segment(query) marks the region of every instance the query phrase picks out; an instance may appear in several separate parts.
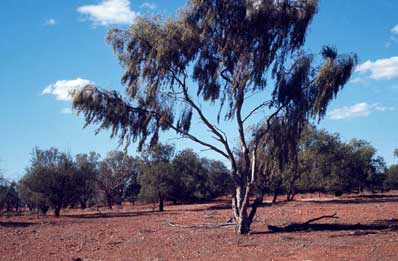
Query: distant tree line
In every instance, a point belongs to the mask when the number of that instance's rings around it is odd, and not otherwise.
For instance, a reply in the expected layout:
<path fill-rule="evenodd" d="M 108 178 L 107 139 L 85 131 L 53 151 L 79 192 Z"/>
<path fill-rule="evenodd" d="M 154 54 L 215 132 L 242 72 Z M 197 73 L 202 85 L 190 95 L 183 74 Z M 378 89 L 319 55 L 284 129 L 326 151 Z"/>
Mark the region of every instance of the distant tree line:
<path fill-rule="evenodd" d="M 164 201 L 175 203 L 194 203 L 207 201 L 223 195 L 232 194 L 233 180 L 230 171 L 223 162 L 202 157 L 190 149 L 176 151 L 173 145 L 159 144 L 144 149 L 139 157 L 132 157 L 121 151 L 111 151 L 101 160 L 99 153 L 78 154 L 73 157 L 54 148 L 43 150 L 36 147 L 33 151 L 30 166 L 26 168 L 26 174 L 17 182 L 10 182 L 0 176 L 0 213 L 4 212 L 17 211 L 22 207 L 45 214 L 51 208 L 58 217 L 63 208 L 81 208 L 105 206 L 111 209 L 114 205 L 120 205 L 125 201 L 133 204 L 137 201 L 158 204 L 159 211 L 164 211 Z M 338 134 L 331 134 L 324 130 L 318 130 L 312 125 L 306 125 L 297 144 L 287 143 L 289 130 L 276 120 L 271 125 L 273 129 L 265 136 L 258 154 L 257 172 L 259 181 L 252 195 L 261 198 L 266 195 L 273 195 L 273 202 L 280 195 L 284 195 L 289 202 L 299 193 L 329 193 L 340 197 L 343 193 L 380 192 L 398 189 L 398 164 L 387 167 L 382 157 L 377 156 L 375 148 L 368 141 L 355 139 L 344 143 Z M 394 150 L 394 155 L 398 156 L 398 150 Z"/>
<path fill-rule="evenodd" d="M 261 148 L 259 169 L 261 181 L 256 188 L 256 193 L 263 194 L 274 194 L 274 202 L 278 195 L 285 194 L 288 200 L 293 200 L 295 195 L 299 193 L 331 193 L 339 196 L 345 193 L 359 193 L 364 191 L 379 192 L 398 188 L 398 165 L 393 165 L 388 168 L 383 158 L 376 155 L 376 149 L 368 142 L 364 140 L 353 139 L 348 142 L 343 142 L 338 134 L 331 134 L 324 130 L 319 130 L 310 124 L 306 126 L 297 144 L 290 144 L 284 141 L 288 140 L 289 130 L 281 128 L 280 123 L 275 123 L 271 126 L 276 129 L 267 136 L 262 144 L 266 144 Z"/>
<path fill-rule="evenodd" d="M 133 204 L 138 200 L 145 202 L 159 203 L 159 210 L 163 211 L 165 201 L 171 201 L 176 204 L 205 201 L 230 193 L 228 183 L 232 182 L 229 170 L 222 162 L 203 158 L 188 148 L 176 153 L 174 146 L 159 144 L 156 150 L 145 150 L 141 157 L 132 157 L 121 151 L 110 151 L 102 161 L 99 153 L 79 154 L 74 157 L 55 148 L 44 150 L 37 148 L 33 150 L 31 162 L 24 175 L 19 181 L 10 183 L 4 178 L 0 178 L 0 210 L 10 211 L 16 210 L 23 205 L 31 211 L 37 211 L 45 214 L 51 207 L 55 216 L 59 216 L 63 208 L 69 207 L 73 208 L 78 207 L 83 208 L 97 206 L 106 206 L 111 209 L 115 204 L 120 206 L 125 200 Z"/>

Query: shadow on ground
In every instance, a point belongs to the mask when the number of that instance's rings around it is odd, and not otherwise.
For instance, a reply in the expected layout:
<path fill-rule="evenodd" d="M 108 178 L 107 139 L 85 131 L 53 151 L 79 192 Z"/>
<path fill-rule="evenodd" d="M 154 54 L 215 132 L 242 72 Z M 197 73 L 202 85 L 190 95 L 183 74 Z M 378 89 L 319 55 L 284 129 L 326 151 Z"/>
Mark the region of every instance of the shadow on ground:
<path fill-rule="evenodd" d="M 315 203 L 320 204 L 374 204 L 381 203 L 394 202 L 398 202 L 398 198 L 397 196 L 387 195 L 359 195 L 361 196 L 357 196 L 339 199 L 325 200 L 306 200 L 305 202 Z"/>
<path fill-rule="evenodd" d="M 147 216 L 153 216 L 166 214 L 169 215 L 175 215 L 179 213 L 172 211 L 159 212 L 153 211 L 139 211 L 137 212 L 125 212 L 111 213 L 113 212 L 107 213 L 103 213 L 83 214 L 68 214 L 63 216 L 63 217 L 70 218 L 87 219 L 108 218 L 117 218 Z"/>
<path fill-rule="evenodd" d="M 335 223 L 323 223 L 319 224 L 297 223 L 293 223 L 286 226 L 276 226 L 268 225 L 268 231 L 260 232 L 254 232 L 251 234 L 267 234 L 284 233 L 307 232 L 332 231 L 353 231 L 352 235 L 356 235 L 376 233 L 383 231 L 398 231 L 398 219 L 391 219 L 389 220 L 377 220 L 371 223 L 367 224 L 363 224 L 357 223 L 358 224 Z"/>
<path fill-rule="evenodd" d="M 26 222 L 0 222 L 0 227 L 9 227 L 13 228 L 24 227 L 28 227 L 36 225 L 40 225 L 40 223 Z"/>

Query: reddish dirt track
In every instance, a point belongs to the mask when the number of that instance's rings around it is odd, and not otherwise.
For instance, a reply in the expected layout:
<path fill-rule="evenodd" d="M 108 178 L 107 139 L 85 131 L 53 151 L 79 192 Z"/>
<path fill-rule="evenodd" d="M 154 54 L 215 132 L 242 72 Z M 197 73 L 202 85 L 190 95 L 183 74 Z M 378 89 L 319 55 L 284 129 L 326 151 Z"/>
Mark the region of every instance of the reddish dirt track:
<path fill-rule="evenodd" d="M 260 208 L 255 222 L 252 227 L 253 233 L 247 236 L 239 236 L 235 234 L 232 227 L 220 227 L 215 229 L 203 228 L 191 228 L 187 226 L 225 223 L 230 217 L 229 201 L 223 200 L 207 204 L 175 206 L 167 206 L 164 213 L 152 212 L 152 205 L 128 206 L 111 211 L 105 210 L 99 212 L 92 210 L 81 211 L 75 210 L 65 210 L 61 218 L 28 216 L 8 217 L 0 217 L 0 260 L 71 260 L 76 257 L 85 260 L 174 260 L 190 259 L 197 260 L 398 260 L 398 231 L 380 230 L 354 231 L 350 230 L 330 231 L 316 231 L 285 233 L 268 233 L 266 224 L 281 225 L 292 222 L 302 222 L 315 217 L 337 213 L 340 219 L 326 219 L 319 223 L 372 224 L 381 220 L 392 220 L 398 218 L 398 194 L 391 194 L 386 197 L 365 197 L 319 198 L 313 195 L 302 196 L 294 202 L 281 202 L 277 204 Z"/>

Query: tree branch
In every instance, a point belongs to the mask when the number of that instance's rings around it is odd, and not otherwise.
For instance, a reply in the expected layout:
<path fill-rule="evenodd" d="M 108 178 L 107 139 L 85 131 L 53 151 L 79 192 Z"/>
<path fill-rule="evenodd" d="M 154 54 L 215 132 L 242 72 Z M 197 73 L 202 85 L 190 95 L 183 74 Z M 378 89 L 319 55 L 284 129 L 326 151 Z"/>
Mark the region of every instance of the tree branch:
<path fill-rule="evenodd" d="M 232 151 L 229 146 L 225 133 L 224 132 L 224 136 L 220 133 L 218 128 L 216 127 L 208 120 L 199 107 L 191 98 L 188 93 L 187 87 L 186 84 L 186 78 L 187 76 L 184 72 L 184 77 L 183 81 L 178 77 L 177 76 L 174 70 L 169 66 L 169 69 L 173 76 L 173 77 L 178 83 L 181 87 L 182 88 L 185 99 L 190 106 L 197 112 L 199 116 L 202 121 L 210 130 L 212 132 L 217 136 L 217 140 L 223 144 L 225 149 L 227 153 L 223 153 L 223 155 L 228 155 L 227 158 L 231 161 L 232 167 L 236 169 L 237 167 Z"/>
<path fill-rule="evenodd" d="M 264 102 L 256 107 L 243 119 L 243 123 L 247 121 L 255 112 L 265 106 L 268 106 L 270 103 L 270 101 L 265 101 L 267 102 Z"/>

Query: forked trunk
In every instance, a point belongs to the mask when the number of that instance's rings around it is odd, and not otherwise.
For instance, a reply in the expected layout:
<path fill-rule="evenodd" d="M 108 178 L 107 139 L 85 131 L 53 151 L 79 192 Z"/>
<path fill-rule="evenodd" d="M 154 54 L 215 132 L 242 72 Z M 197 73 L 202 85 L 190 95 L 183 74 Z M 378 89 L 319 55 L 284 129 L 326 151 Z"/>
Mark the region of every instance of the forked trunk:
<path fill-rule="evenodd" d="M 232 204 L 233 206 L 233 211 L 236 224 L 235 229 L 235 231 L 239 234 L 243 234 L 241 235 L 247 234 L 250 232 L 250 228 L 254 215 L 253 216 L 251 212 L 248 216 L 249 201 L 247 188 L 243 190 L 239 185 L 236 189 Z"/>
<path fill-rule="evenodd" d="M 236 225 L 235 229 L 238 234 L 243 234 L 241 235 L 247 234 L 250 232 L 250 228 L 251 222 L 249 218 L 246 213 L 246 215 L 240 215 L 236 221 Z"/>
<path fill-rule="evenodd" d="M 287 195 L 287 201 L 293 201 L 296 194 L 295 192 L 289 192 Z"/>
<path fill-rule="evenodd" d="M 236 224 L 235 230 L 239 234 L 248 234 L 250 231 L 250 227 L 254 219 L 258 205 L 261 204 L 263 197 L 262 195 L 257 195 L 255 200 L 251 207 L 250 215 L 248 211 L 250 206 L 250 195 L 252 191 L 253 185 L 255 184 L 256 170 L 256 149 L 255 147 L 252 154 L 251 167 L 250 165 L 249 152 L 246 148 L 243 151 L 245 161 L 244 167 L 241 171 L 240 175 L 236 175 L 237 179 L 235 179 L 235 190 L 232 201 L 233 213 Z M 235 169 L 234 173 L 237 174 L 237 170 Z"/>

